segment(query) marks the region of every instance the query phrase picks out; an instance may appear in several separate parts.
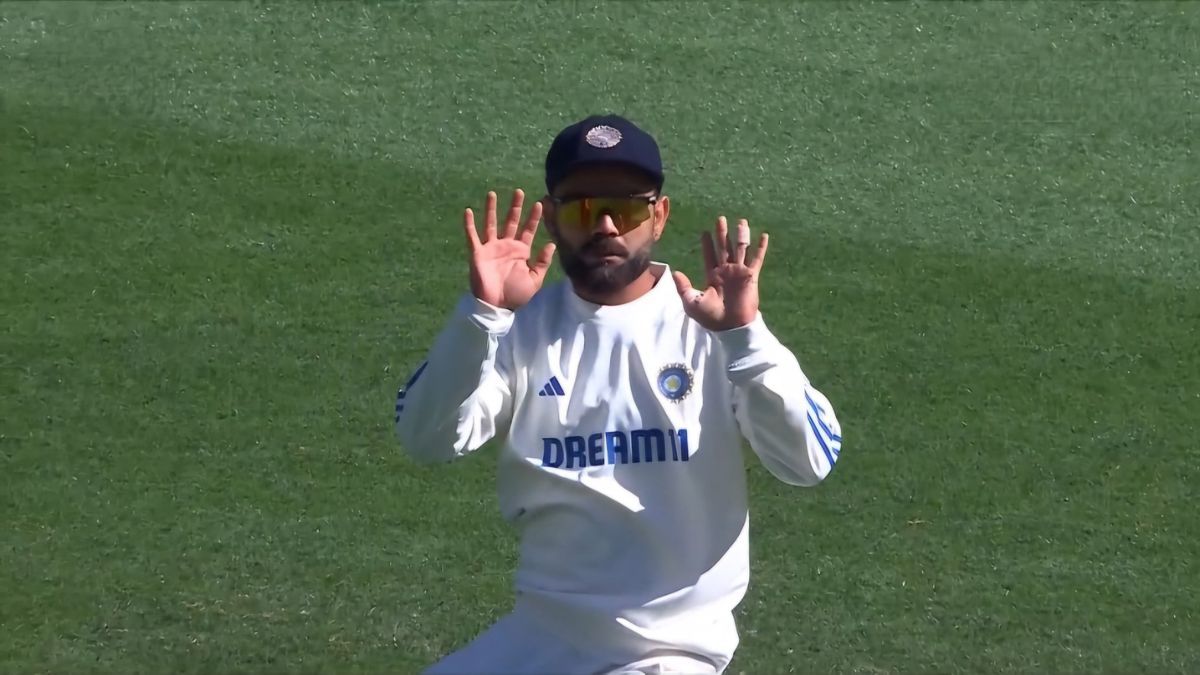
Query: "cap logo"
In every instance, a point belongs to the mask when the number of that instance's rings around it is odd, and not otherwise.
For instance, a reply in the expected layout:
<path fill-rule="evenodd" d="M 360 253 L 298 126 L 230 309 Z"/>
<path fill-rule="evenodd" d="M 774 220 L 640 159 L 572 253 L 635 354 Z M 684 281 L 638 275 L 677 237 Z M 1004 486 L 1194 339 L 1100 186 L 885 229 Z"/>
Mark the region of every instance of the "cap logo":
<path fill-rule="evenodd" d="M 604 125 L 594 127 L 588 131 L 585 137 L 586 142 L 593 147 L 602 148 L 610 148 L 615 146 L 621 141 L 622 137 L 620 131 L 610 126 Z"/>

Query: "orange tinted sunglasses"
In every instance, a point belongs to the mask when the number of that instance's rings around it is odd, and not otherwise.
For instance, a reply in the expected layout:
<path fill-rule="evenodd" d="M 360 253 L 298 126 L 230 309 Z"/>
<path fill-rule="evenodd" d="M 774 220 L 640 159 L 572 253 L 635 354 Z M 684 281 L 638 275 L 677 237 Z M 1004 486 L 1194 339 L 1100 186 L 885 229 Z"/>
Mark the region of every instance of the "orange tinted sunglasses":
<path fill-rule="evenodd" d="M 653 215 L 653 207 L 658 202 L 659 196 L 631 196 L 627 197 L 586 197 L 558 199 L 552 199 L 556 206 L 556 220 L 559 226 L 568 228 L 591 230 L 602 215 L 609 215 L 620 234 L 624 234 L 638 227 Z"/>

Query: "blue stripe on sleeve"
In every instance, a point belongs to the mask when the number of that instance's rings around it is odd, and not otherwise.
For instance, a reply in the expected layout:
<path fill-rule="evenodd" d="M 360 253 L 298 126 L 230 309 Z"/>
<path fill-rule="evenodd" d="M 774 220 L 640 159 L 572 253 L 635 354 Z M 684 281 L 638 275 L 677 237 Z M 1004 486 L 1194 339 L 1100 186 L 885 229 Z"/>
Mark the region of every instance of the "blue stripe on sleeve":
<path fill-rule="evenodd" d="M 808 424 L 812 430 L 829 462 L 831 469 L 836 462 L 835 454 L 831 450 L 827 443 L 818 430 L 812 415 L 810 413 L 807 417 Z"/>
<path fill-rule="evenodd" d="M 825 411 L 806 391 L 805 396 L 821 429 L 831 441 L 840 443 L 842 440 L 841 436 L 833 433 L 820 415 Z M 811 422 L 812 416 L 809 417 Z"/>
<path fill-rule="evenodd" d="M 416 382 L 428 365 L 428 361 L 424 361 L 418 368 L 402 388 L 397 392 L 396 409 L 395 407 L 396 417 L 398 423 L 400 414 L 404 410 L 403 403 L 407 392 Z"/>
<path fill-rule="evenodd" d="M 405 390 L 411 388 L 422 374 L 428 365 L 428 361 L 424 361 L 421 365 L 413 374 L 403 388 Z"/>

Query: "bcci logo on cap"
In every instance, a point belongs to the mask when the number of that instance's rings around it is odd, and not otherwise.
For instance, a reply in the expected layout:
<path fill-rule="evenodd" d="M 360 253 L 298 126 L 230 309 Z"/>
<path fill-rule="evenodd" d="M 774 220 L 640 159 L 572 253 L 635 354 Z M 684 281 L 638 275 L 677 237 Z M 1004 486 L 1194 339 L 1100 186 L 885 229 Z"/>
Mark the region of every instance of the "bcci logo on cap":
<path fill-rule="evenodd" d="M 691 393 L 693 385 L 693 373 L 686 365 L 679 363 L 665 365 L 660 371 L 658 378 L 658 387 L 663 396 L 672 401 L 681 401 Z"/>
<path fill-rule="evenodd" d="M 615 146 L 621 141 L 622 137 L 620 131 L 613 127 L 605 125 L 601 125 L 592 128 L 586 133 L 585 138 L 586 142 L 593 147 L 602 148 L 610 148 Z"/>

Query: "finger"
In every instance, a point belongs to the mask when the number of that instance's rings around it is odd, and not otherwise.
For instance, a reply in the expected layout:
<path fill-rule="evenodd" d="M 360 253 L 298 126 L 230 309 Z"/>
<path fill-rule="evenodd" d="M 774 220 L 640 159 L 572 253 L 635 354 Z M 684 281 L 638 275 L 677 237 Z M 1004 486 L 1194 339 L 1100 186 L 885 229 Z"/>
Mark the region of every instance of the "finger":
<path fill-rule="evenodd" d="M 717 267 L 717 254 L 715 250 L 711 233 L 705 231 L 701 236 L 701 243 L 703 252 L 705 269 L 706 274 Z"/>
<path fill-rule="evenodd" d="M 542 249 L 532 268 L 535 273 L 539 276 L 543 276 L 548 269 L 553 259 L 556 248 L 555 243 L 548 243 Z"/>
<path fill-rule="evenodd" d="M 729 246 L 728 237 L 728 226 L 725 216 L 720 216 L 717 221 L 715 241 L 716 245 L 716 251 L 718 264 L 724 262 L 728 257 L 728 250 Z"/>
<path fill-rule="evenodd" d="M 694 288 L 688 278 L 684 273 L 676 271 L 672 275 L 678 292 L 685 304 L 698 304 L 703 297 L 704 293 L 699 290 Z"/>
<path fill-rule="evenodd" d="M 519 225 L 524 199 L 524 192 L 520 189 L 515 189 L 512 201 L 505 224 L 504 238 L 515 238 Z"/>
<path fill-rule="evenodd" d="M 767 233 L 761 233 L 760 235 L 758 248 L 748 264 L 751 269 L 757 271 L 761 268 L 768 248 L 769 238 Z"/>
<path fill-rule="evenodd" d="M 531 244 L 535 237 L 543 212 L 543 202 L 540 200 L 535 202 L 523 227 L 520 234 L 520 240 L 527 244 Z"/>
<path fill-rule="evenodd" d="M 495 191 L 488 191 L 485 204 L 485 221 L 484 242 L 488 242 L 496 239 L 497 229 L 497 214 L 496 210 L 497 204 L 497 197 Z"/>
<path fill-rule="evenodd" d="M 735 245 L 732 255 L 732 262 L 739 264 L 744 264 L 746 259 L 746 255 L 750 242 L 750 231 L 748 221 L 742 218 L 738 223 Z"/>
<path fill-rule="evenodd" d="M 476 228 L 473 211 L 467 207 L 464 214 L 464 228 L 469 250 L 473 252 L 481 245 Z"/>

